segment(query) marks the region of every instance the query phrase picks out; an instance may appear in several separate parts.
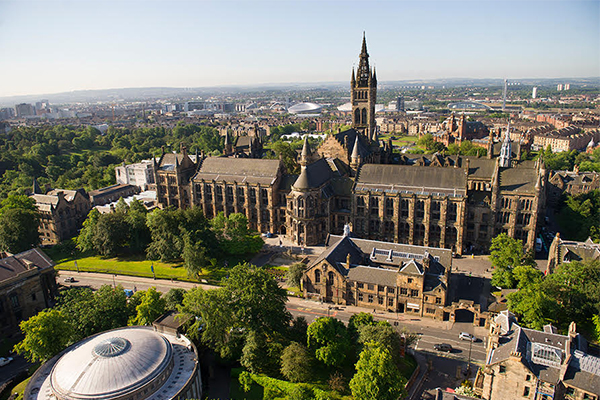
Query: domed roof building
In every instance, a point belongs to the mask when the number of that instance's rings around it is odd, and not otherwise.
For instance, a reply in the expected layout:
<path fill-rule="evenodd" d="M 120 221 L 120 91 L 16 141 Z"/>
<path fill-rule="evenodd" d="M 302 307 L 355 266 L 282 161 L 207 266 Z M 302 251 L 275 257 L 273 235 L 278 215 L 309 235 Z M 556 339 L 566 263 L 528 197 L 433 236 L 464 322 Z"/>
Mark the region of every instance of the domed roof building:
<path fill-rule="evenodd" d="M 24 393 L 24 399 L 83 400 L 100 399 L 104 400 L 173 399 L 202 398 L 202 394 L 200 373 L 196 348 L 187 338 L 166 333 L 160 333 L 149 327 L 125 327 L 101 333 L 87 338 L 69 347 L 40 367 L 32 377 Z"/>
<path fill-rule="evenodd" d="M 321 112 L 323 107 L 319 104 L 308 102 L 303 103 L 299 103 L 292 106 L 288 108 L 288 112 L 292 114 L 317 114 Z"/>

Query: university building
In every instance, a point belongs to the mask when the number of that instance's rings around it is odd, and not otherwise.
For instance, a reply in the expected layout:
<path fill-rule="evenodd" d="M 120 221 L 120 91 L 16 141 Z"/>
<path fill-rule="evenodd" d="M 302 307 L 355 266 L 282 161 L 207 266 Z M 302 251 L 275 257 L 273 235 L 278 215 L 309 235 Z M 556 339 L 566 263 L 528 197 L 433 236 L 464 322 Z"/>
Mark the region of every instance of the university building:
<path fill-rule="evenodd" d="M 478 370 L 473 389 L 482 399 L 489 400 L 520 399 L 569 400 L 597 400 L 600 392 L 600 358 L 587 353 L 587 342 L 576 330 L 576 325 L 572 321 L 567 335 L 558 334 L 556 328 L 550 325 L 545 325 L 543 332 L 518 326 L 513 315 L 507 311 L 503 311 L 491 323 L 489 340 L 485 367 Z"/>
<path fill-rule="evenodd" d="M 366 239 L 449 249 L 459 254 L 466 250 L 485 251 L 496 234 L 503 233 L 521 240 L 530 248 L 534 246 L 536 229 L 544 209 L 547 177 L 544 161 L 520 161 L 520 147 L 511 142 L 509 128 L 499 146 L 498 157 L 492 159 L 493 143 L 488 143 L 490 157 L 486 158 L 440 155 L 400 155 L 392 153 L 392 142 L 380 141 L 374 116 L 377 90 L 377 75 L 370 65 L 364 37 L 358 67 L 351 75 L 352 128 L 327 136 L 317 149 L 311 149 L 306 139 L 299 159 L 300 175 L 287 174 L 280 161 L 256 158 L 260 142 L 254 141 L 239 152 L 229 140 L 224 151 L 232 157 L 208 158 L 197 156 L 194 163 L 183 148 L 181 154 L 163 154 L 155 168 L 158 201 L 161 207 L 174 206 L 179 207 L 200 206 L 209 218 L 222 211 L 226 214 L 240 212 L 248 217 L 252 229 L 284 235 L 297 244 L 312 245 L 325 243 L 328 233 L 342 235 L 344 225 L 350 224 L 355 236 Z M 470 132 L 465 121 L 452 121 L 451 127 L 459 136 Z"/>

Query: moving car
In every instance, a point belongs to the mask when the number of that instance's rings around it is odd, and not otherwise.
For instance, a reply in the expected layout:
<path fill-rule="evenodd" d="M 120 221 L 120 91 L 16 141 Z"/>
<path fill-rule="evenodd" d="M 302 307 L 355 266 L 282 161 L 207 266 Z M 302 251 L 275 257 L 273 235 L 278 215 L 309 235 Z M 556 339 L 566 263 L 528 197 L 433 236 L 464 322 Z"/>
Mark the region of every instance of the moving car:
<path fill-rule="evenodd" d="M 476 341 L 476 339 L 473 335 L 466 332 L 461 332 L 459 335 L 459 337 L 461 340 L 465 340 Z"/>
<path fill-rule="evenodd" d="M 14 359 L 11 357 L 6 358 L 4 357 L 0 357 L 0 367 L 4 366 L 10 363 Z"/>
<path fill-rule="evenodd" d="M 64 282 L 75 282 L 75 279 L 72 277 L 68 277 L 64 279 Z"/>
<path fill-rule="evenodd" d="M 433 346 L 435 350 L 440 351 L 444 351 L 449 353 L 452 352 L 453 349 L 451 345 L 449 344 L 442 343 L 440 344 L 436 344 Z"/>

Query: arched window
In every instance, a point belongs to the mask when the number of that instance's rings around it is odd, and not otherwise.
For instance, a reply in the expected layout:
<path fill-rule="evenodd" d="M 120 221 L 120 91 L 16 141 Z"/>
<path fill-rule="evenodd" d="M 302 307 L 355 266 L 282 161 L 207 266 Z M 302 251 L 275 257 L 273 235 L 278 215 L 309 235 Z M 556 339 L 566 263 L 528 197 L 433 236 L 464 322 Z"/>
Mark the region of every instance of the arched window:
<path fill-rule="evenodd" d="M 330 285 L 332 285 L 334 282 L 334 273 L 330 271 L 329 273 L 328 271 L 328 282 L 326 282 Z"/>
<path fill-rule="evenodd" d="M 425 226 L 421 224 L 416 224 L 415 227 L 414 240 L 414 244 L 418 245 L 422 245 L 424 244 L 425 232 Z"/>
<path fill-rule="evenodd" d="M 360 109 L 357 108 L 355 111 L 355 117 L 354 115 L 355 124 L 360 124 Z"/>
<path fill-rule="evenodd" d="M 425 206 L 425 205 L 424 201 L 418 200 L 416 203 L 416 217 L 419 218 L 424 218 Z"/>
<path fill-rule="evenodd" d="M 362 110 L 362 114 L 361 123 L 363 124 L 367 124 L 367 112 L 366 108 L 363 108 Z"/>
<path fill-rule="evenodd" d="M 315 283 L 320 283 L 321 277 L 321 271 L 317 269 L 316 271 L 315 269 Z"/>

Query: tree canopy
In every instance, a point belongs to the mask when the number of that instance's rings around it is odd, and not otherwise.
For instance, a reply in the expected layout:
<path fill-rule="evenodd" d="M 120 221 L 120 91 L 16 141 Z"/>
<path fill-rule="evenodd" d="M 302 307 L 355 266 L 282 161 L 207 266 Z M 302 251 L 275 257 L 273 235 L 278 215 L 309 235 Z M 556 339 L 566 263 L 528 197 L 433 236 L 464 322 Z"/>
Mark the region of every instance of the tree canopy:
<path fill-rule="evenodd" d="M 20 323 L 20 328 L 24 335 L 24 339 L 15 346 L 16 352 L 26 357 L 30 362 L 45 361 L 49 359 L 60 352 L 71 342 L 71 338 L 67 333 L 74 329 L 62 311 L 55 309 L 48 309 L 40 312 L 27 320 Z"/>
<path fill-rule="evenodd" d="M 525 254 L 522 241 L 511 238 L 507 234 L 503 233 L 492 239 L 490 249 L 490 254 L 489 258 L 494 269 L 491 283 L 495 286 L 503 288 L 515 288 L 516 282 L 513 271 L 514 268 L 521 265 L 536 265 L 530 255 Z"/>
<path fill-rule="evenodd" d="M 366 343 L 365 349 L 361 352 L 359 360 L 356 365 L 356 372 L 350 383 L 350 387 L 354 399 L 359 400 L 370 400 L 374 399 L 383 400 L 396 400 L 404 394 L 404 388 L 406 381 L 400 373 L 394 362 L 389 350 L 384 346 L 374 342 Z"/>
<path fill-rule="evenodd" d="M 331 317 L 320 317 L 308 326 L 307 337 L 308 348 L 314 352 L 316 359 L 328 366 L 333 367 L 341 367 L 347 356 L 350 349 L 350 341 L 347 329 L 343 322 Z"/>

